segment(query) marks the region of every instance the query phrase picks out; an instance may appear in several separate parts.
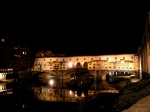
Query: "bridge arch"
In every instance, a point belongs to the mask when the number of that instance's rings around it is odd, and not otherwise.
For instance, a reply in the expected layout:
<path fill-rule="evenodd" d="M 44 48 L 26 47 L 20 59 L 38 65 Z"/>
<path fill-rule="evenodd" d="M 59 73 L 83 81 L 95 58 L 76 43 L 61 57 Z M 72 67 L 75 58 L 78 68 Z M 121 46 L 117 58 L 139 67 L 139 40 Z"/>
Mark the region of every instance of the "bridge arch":
<path fill-rule="evenodd" d="M 87 62 L 83 62 L 82 65 L 83 68 L 88 68 L 88 63 Z"/>
<path fill-rule="evenodd" d="M 82 68 L 82 66 L 80 62 L 76 62 L 75 64 L 75 68 Z"/>

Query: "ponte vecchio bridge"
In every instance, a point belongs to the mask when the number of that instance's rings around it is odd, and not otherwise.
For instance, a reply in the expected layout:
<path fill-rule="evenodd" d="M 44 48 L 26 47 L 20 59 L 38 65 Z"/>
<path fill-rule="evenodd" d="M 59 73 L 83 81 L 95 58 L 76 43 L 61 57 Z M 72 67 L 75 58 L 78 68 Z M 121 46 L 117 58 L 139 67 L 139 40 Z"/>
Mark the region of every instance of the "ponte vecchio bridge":
<path fill-rule="evenodd" d="M 81 56 L 63 57 L 40 57 L 35 59 L 34 65 L 32 69 L 34 71 L 40 71 L 45 72 L 56 73 L 57 71 L 57 75 L 61 77 L 62 75 L 65 76 L 68 70 L 72 68 L 85 68 L 89 70 L 91 74 L 93 74 L 95 78 L 102 80 L 105 80 L 106 78 L 106 74 L 108 74 L 112 75 L 118 73 L 116 72 L 131 73 L 137 75 L 140 70 L 139 71 L 140 65 L 139 66 L 138 56 L 135 54 L 118 54 L 116 55 L 105 55 L 87 56 Z"/>

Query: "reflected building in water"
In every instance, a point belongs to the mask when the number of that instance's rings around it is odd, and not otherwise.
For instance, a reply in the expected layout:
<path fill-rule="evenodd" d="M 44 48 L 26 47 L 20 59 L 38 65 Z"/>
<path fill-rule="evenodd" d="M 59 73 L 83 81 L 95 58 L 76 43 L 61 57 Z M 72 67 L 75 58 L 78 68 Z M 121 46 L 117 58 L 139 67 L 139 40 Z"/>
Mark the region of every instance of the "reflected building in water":
<path fill-rule="evenodd" d="M 32 89 L 34 92 L 35 97 L 39 100 L 47 101 L 51 101 L 64 102 L 77 102 L 83 99 L 84 96 L 85 98 L 85 95 L 83 91 L 79 96 L 78 91 L 66 89 L 54 89 L 49 87 L 43 86 L 39 86 L 41 87 L 32 87 Z"/>
<path fill-rule="evenodd" d="M 55 80 L 50 79 L 49 82 L 49 83 L 42 85 L 44 84 L 38 83 L 44 80 L 41 80 L 37 83 L 31 82 L 33 81 L 29 82 L 26 80 L 21 80 L 17 82 L 9 83 L 0 83 L 0 91 L 1 101 L 1 106 L 5 106 L 6 105 L 13 110 L 16 111 L 16 109 L 20 111 L 33 112 L 38 111 L 40 111 L 38 110 L 47 112 L 47 110 L 62 110 L 66 111 L 67 110 L 71 110 L 71 112 L 75 112 L 74 109 L 75 108 L 77 109 L 80 104 L 79 103 L 83 101 L 87 98 L 87 97 L 92 96 L 94 97 L 96 94 L 107 93 L 116 93 L 111 91 L 115 91 L 115 87 L 114 89 L 108 82 L 95 82 L 95 81 L 87 88 L 81 87 L 77 89 L 78 88 L 72 88 L 65 85 L 63 80 Z M 58 108 L 55 107 L 57 104 Z M 69 107 L 64 107 L 64 105 Z M 79 110 L 75 111 L 78 112 L 79 112 Z M 8 110 L 6 109 L 5 109 L 6 111 Z"/>
<path fill-rule="evenodd" d="M 8 89 L 7 84 L 8 83 L 0 83 L 0 96 L 13 94 L 13 88 L 11 88 L 9 87 Z"/>

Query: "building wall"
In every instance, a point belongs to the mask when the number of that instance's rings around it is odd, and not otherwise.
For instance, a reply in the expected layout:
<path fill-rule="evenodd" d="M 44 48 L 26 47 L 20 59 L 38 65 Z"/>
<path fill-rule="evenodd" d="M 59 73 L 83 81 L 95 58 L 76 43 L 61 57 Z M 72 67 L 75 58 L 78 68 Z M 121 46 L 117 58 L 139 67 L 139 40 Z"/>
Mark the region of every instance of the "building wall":
<path fill-rule="evenodd" d="M 135 54 L 120 54 L 116 55 L 106 55 L 88 56 L 81 56 L 63 57 L 48 57 L 36 58 L 34 62 L 34 65 L 32 69 L 34 71 L 45 71 L 60 70 L 66 70 L 70 68 L 88 68 L 88 70 L 113 70 L 130 71 L 138 71 L 139 69 L 139 65 L 138 56 Z"/>
<path fill-rule="evenodd" d="M 24 71 L 22 70 L 26 71 L 31 68 L 31 60 L 30 51 L 28 47 L 21 46 L 17 44 L 11 40 L 7 37 L 0 37 L 0 73 L 12 73 L 18 71 Z"/>
<path fill-rule="evenodd" d="M 140 70 L 144 76 L 149 77 L 150 77 L 150 12 L 148 12 L 147 20 L 146 21 L 145 30 L 141 44 L 138 49 L 139 51 L 138 50 L 139 60 L 139 64 L 140 62 L 139 66 Z"/>

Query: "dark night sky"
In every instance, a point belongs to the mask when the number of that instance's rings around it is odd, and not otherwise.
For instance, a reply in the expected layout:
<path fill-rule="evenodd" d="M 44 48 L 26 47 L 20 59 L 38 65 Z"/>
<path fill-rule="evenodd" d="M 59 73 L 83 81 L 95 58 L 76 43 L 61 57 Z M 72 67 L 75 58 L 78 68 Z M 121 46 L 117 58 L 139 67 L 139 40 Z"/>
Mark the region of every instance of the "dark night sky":
<path fill-rule="evenodd" d="M 118 2 L 94 3 L 59 3 L 55 4 L 39 5 L 40 3 L 25 6 L 25 5 L 19 6 L 15 9 L 5 11 L 1 17 L 3 17 L 1 21 L 1 27 L 2 31 L 0 33 L 20 42 L 28 45 L 34 49 L 38 51 L 38 50 L 47 49 L 57 53 L 62 53 L 76 55 L 91 55 L 100 54 L 123 53 L 137 53 L 137 47 L 139 46 L 144 32 L 146 16 L 148 11 L 150 8 L 150 2 L 144 0 L 141 2 Z"/>

